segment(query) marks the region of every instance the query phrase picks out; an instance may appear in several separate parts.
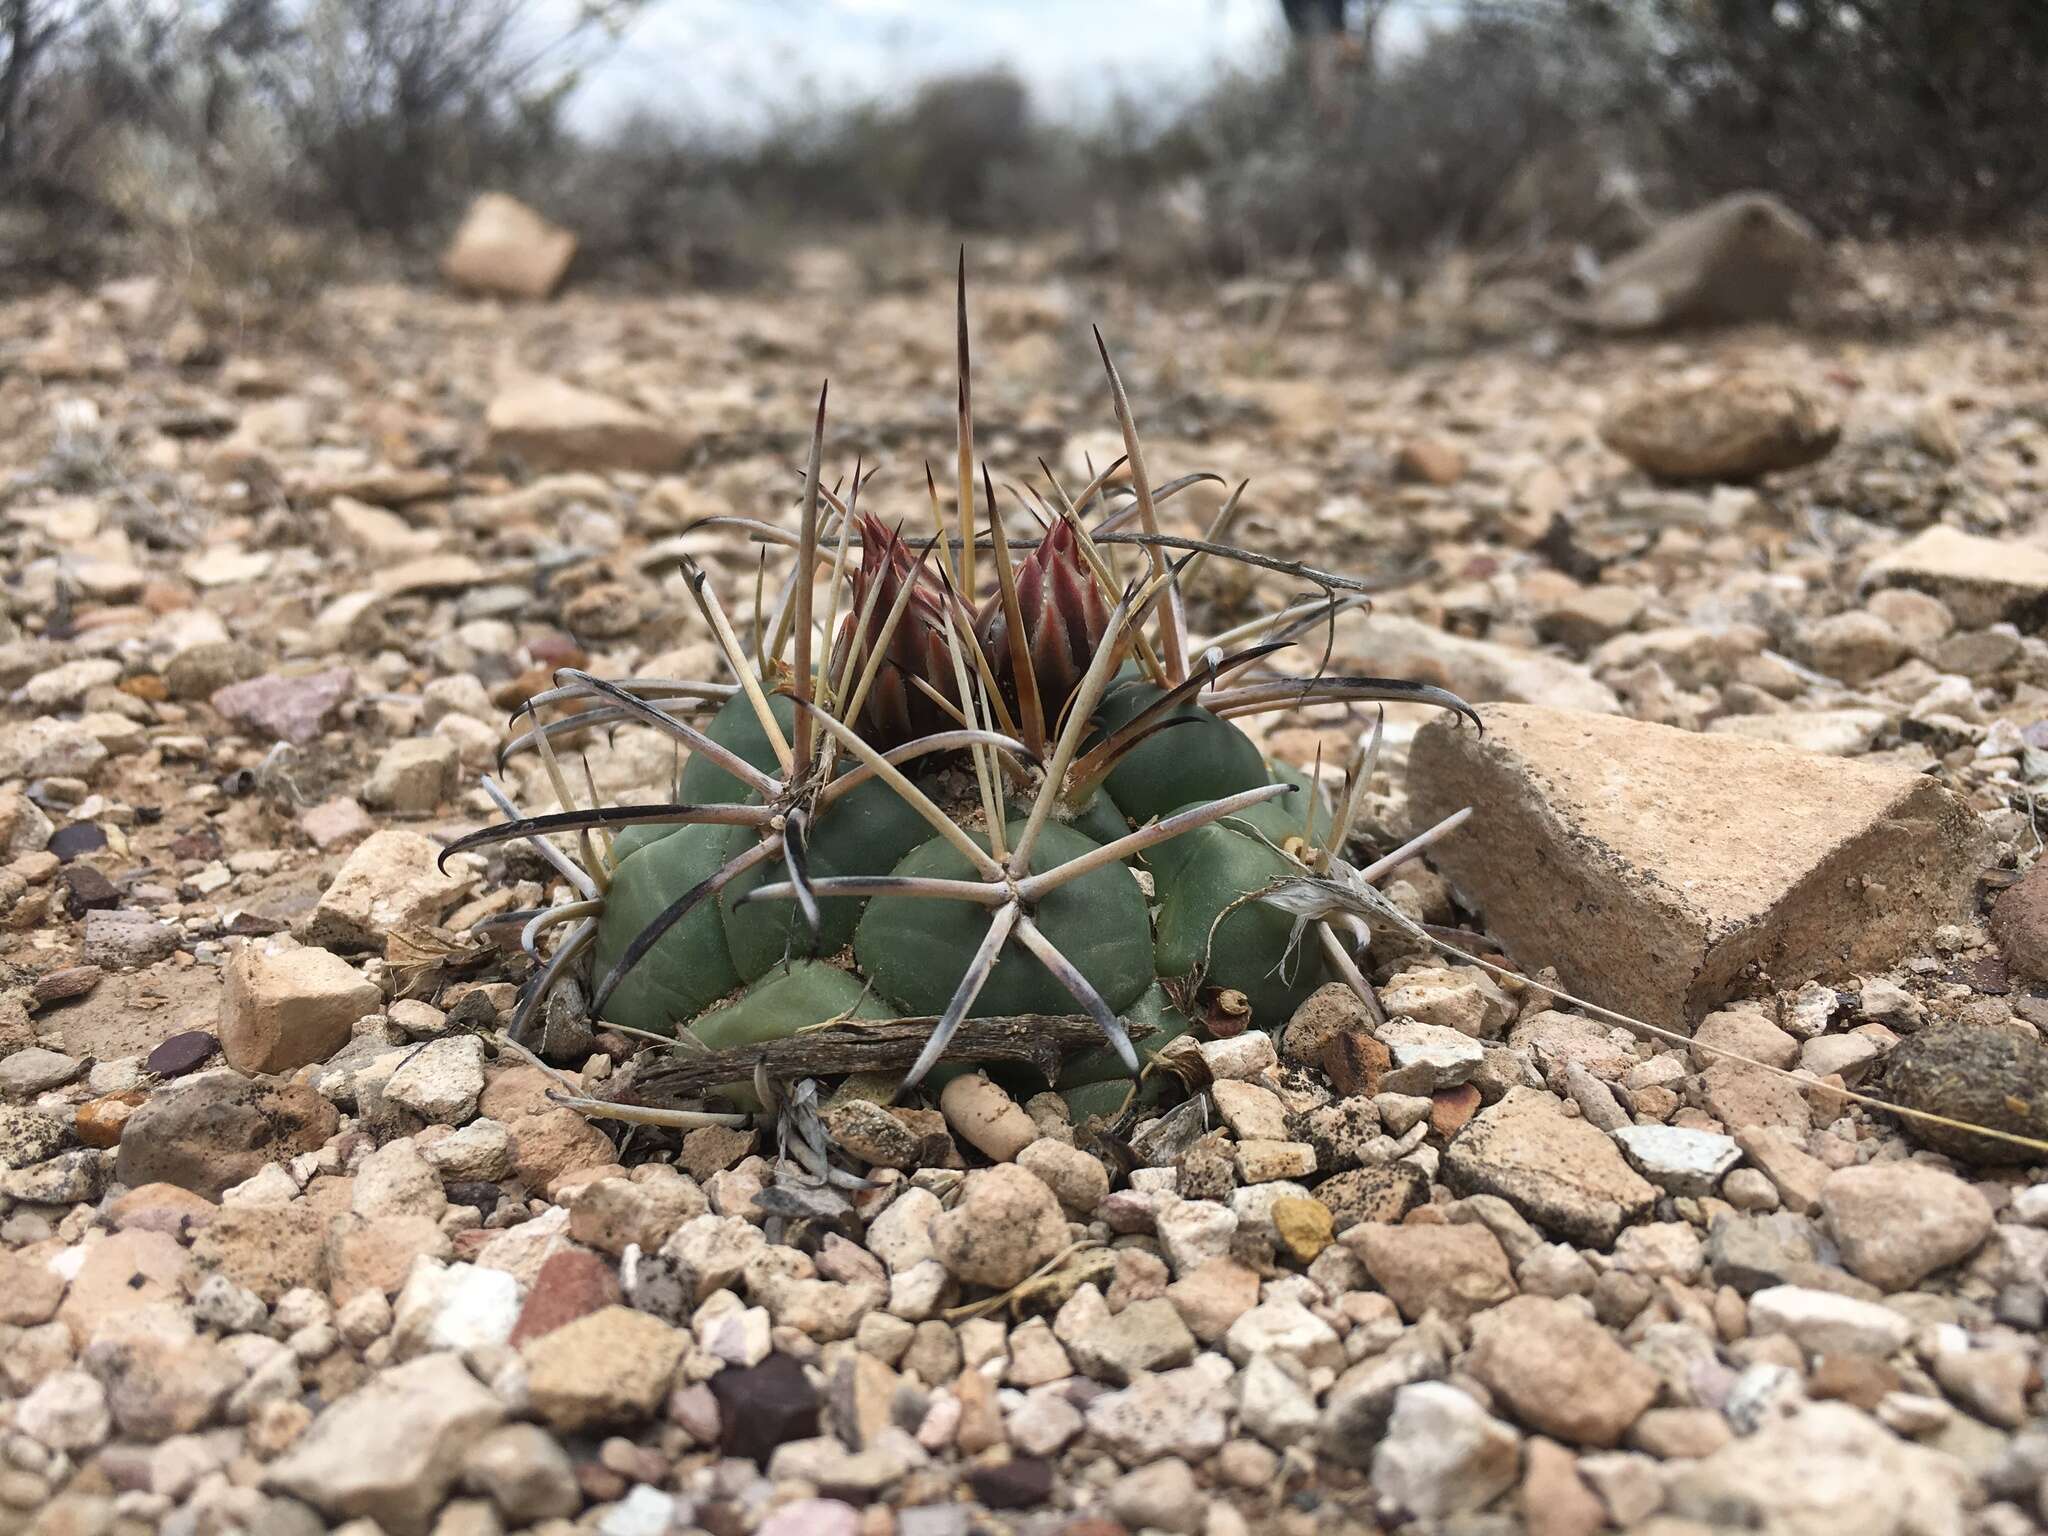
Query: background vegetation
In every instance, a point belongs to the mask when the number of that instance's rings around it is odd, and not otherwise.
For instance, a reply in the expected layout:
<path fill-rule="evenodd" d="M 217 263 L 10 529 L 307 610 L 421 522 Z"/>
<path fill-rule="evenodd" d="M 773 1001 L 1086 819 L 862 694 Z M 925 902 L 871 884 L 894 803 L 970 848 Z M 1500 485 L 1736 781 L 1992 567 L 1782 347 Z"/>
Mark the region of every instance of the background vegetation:
<path fill-rule="evenodd" d="M 1224 273 L 1359 256 L 1397 266 L 1449 248 L 1563 239 L 1606 249 L 1639 233 L 1646 208 L 1676 208 L 1740 186 L 1775 190 L 1831 234 L 1965 232 L 2040 213 L 2048 194 L 2036 118 L 2048 94 L 2048 7 L 2035 0 L 1550 0 L 1431 9 L 1421 43 L 1394 52 L 1374 46 L 1401 0 L 1369 0 L 1352 54 L 1328 90 L 1312 94 L 1301 57 L 1274 57 L 1222 78 L 1163 121 L 1119 103 L 1082 129 L 1041 119 L 1019 80 L 1000 70 L 932 80 L 905 97 L 819 103 L 739 141 L 640 117 L 593 143 L 567 132 L 562 111 L 594 49 L 629 45 L 633 0 L 603 0 L 540 41 L 523 0 L 0 0 L 0 241 L 15 278 L 83 277 L 125 241 L 184 274 L 291 295 L 319 281 L 350 248 L 416 258 L 435 249 L 475 189 L 508 189 L 577 230 L 583 277 L 725 283 L 760 274 L 788 232 L 923 219 L 974 232 L 1067 234 L 1076 259 Z"/>

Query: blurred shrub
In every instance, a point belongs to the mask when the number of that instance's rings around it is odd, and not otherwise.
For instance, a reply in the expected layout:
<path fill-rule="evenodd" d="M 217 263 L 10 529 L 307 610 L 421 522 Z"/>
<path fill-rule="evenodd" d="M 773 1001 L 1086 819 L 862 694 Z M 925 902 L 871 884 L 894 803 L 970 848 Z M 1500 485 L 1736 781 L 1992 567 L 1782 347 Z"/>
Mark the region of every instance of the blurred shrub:
<path fill-rule="evenodd" d="M 312 205 L 336 210 L 362 230 L 405 237 L 452 223 L 471 189 L 506 183 L 557 149 L 559 106 L 576 79 L 558 51 L 587 24 L 580 20 L 538 45 L 525 40 L 531 7 L 526 0 L 308 0 L 290 47 L 271 61 L 266 80 L 303 173 L 302 196 Z"/>
<path fill-rule="evenodd" d="M 1299 64 L 1226 80 L 1200 100 L 1157 143 L 1157 160 L 1198 203 L 1182 226 L 1199 225 L 1207 263 L 1227 272 L 1360 249 L 1397 263 L 1473 239 L 1488 222 L 1506 189 L 1527 160 L 1583 131 L 1596 97 L 1569 35 L 1549 18 L 1484 12 L 1433 29 L 1416 47 L 1374 69 L 1367 64 L 1340 73 L 1326 101 L 1313 101 Z"/>
<path fill-rule="evenodd" d="M 1676 175 L 1702 197 L 1749 186 L 1772 190 L 1838 234 L 1974 229 L 2048 206 L 2048 158 L 2040 154 L 2038 116 L 2048 97 L 2048 5 L 2039 0 L 1579 0 L 1573 13 L 1585 35 L 1640 66 L 1614 83 L 1615 108 L 1650 131 Z"/>
<path fill-rule="evenodd" d="M 751 205 L 725 180 L 723 166 L 682 128 L 644 113 L 627 117 L 597 143 L 572 144 L 537 166 L 528 166 L 516 184 L 521 193 L 578 235 L 577 271 L 629 282 L 675 282 L 714 287 L 745 283 L 764 274 L 782 221 Z"/>
<path fill-rule="evenodd" d="M 1061 235 L 1152 279 L 1342 259 L 1357 251 L 1412 272 L 1449 247 L 1533 240 L 1623 244 L 1641 222 L 1633 192 L 1616 202 L 1610 170 L 1645 172 L 1678 205 L 1740 187 L 1769 188 L 1837 233 L 1969 229 L 2044 207 L 2048 159 L 2036 152 L 2033 117 L 2048 94 L 2048 0 L 1371 0 L 1368 19 L 1404 7 L 1430 25 L 1397 48 L 1387 27 L 1310 90 L 1306 57 L 1294 52 L 1242 68 L 1176 108 L 1116 101 L 1081 126 L 1043 120 L 1018 77 L 1001 68 L 930 79 L 903 98 L 800 102 L 745 142 L 633 117 L 595 143 L 576 140 L 562 125 L 580 63 L 644 0 L 0 0 L 0 201 L 88 248 L 115 222 L 194 288 L 248 286 L 286 303 L 317 280 L 337 227 L 418 249 L 440 239 L 478 189 L 522 195 L 579 232 L 581 273 L 705 284 L 742 281 L 766 271 L 785 232 L 938 221 L 961 231 Z"/>

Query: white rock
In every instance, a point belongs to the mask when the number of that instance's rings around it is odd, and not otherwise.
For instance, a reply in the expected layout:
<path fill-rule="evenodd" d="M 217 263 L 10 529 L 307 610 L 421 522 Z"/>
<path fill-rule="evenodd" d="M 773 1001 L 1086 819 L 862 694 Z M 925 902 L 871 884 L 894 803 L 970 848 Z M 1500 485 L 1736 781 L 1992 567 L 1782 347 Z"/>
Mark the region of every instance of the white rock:
<path fill-rule="evenodd" d="M 596 1528 L 599 1536 L 665 1536 L 675 1528 L 677 1504 L 674 1496 L 644 1483 L 635 1486 L 624 1499 L 614 1504 L 599 1517 Z"/>
<path fill-rule="evenodd" d="M 1004 1423 L 1010 1444 L 1030 1456 L 1053 1456 L 1083 1430 L 1082 1415 L 1058 1387 L 1041 1389 L 1024 1394 L 1022 1401 L 1010 1410 Z"/>
<path fill-rule="evenodd" d="M 261 1298 L 224 1275 L 216 1273 L 208 1277 L 193 1295 L 192 1308 L 196 1322 L 224 1334 L 253 1333 L 263 1330 L 268 1320 L 268 1310 Z"/>
<path fill-rule="evenodd" d="M 1912 1335 L 1912 1325 L 1906 1317 L 1884 1305 L 1806 1287 L 1783 1285 L 1760 1290 L 1750 1298 L 1749 1319 L 1752 1334 L 1782 1333 L 1794 1339 L 1809 1356 L 1843 1353 L 1889 1356 L 1904 1347 Z"/>
<path fill-rule="evenodd" d="M 1155 1530 L 1193 1536 L 1203 1530 L 1209 1500 L 1197 1484 L 1191 1467 L 1178 1457 L 1166 1457 L 1125 1474 L 1108 1489 L 1108 1503 L 1112 1513 L 1130 1529 Z"/>
<path fill-rule="evenodd" d="M 1182 1200 L 1160 1211 L 1156 1219 L 1156 1229 L 1164 1255 L 1176 1278 L 1191 1273 L 1209 1259 L 1227 1255 L 1239 1222 L 1231 1210 L 1217 1202 Z"/>
<path fill-rule="evenodd" d="M 1202 1042 L 1200 1048 L 1205 1064 L 1214 1080 L 1251 1080 L 1260 1078 L 1267 1069 L 1277 1066 L 1278 1057 L 1270 1035 L 1263 1031 L 1249 1030 L 1237 1036 Z"/>
<path fill-rule="evenodd" d="M 767 1249 L 766 1239 L 759 1229 L 741 1217 L 707 1214 L 684 1221 L 661 1247 L 661 1256 L 676 1263 L 693 1288 L 694 1298 L 701 1299 L 736 1283 L 750 1260 Z"/>
<path fill-rule="evenodd" d="M 765 1308 L 745 1306 L 732 1292 L 721 1290 L 701 1303 L 691 1322 L 692 1333 L 699 1347 L 712 1356 L 730 1365 L 745 1368 L 759 1364 L 771 1351 L 771 1317 Z"/>
<path fill-rule="evenodd" d="M 104 1389 L 94 1377 L 81 1370 L 60 1370 L 48 1376 L 15 1408 L 14 1426 L 50 1450 L 83 1456 L 99 1448 L 110 1436 L 113 1425 Z"/>
<path fill-rule="evenodd" d="M 936 1257 L 931 1238 L 931 1225 L 943 1210 L 939 1199 L 927 1190 L 913 1187 L 904 1191 L 869 1225 L 866 1236 L 867 1249 L 883 1262 L 893 1276 Z"/>
<path fill-rule="evenodd" d="M 264 1483 L 311 1504 L 336 1521 L 364 1517 L 374 1520 L 393 1536 L 424 1536 L 457 1476 L 466 1450 L 506 1416 L 503 1404 L 469 1374 L 454 1353 L 431 1354 L 372 1377 L 363 1387 L 329 1405 L 284 1455 L 270 1465 Z"/>
<path fill-rule="evenodd" d="M 368 1154 L 355 1171 L 350 1205 L 355 1214 L 370 1218 L 392 1215 L 424 1215 L 437 1220 L 446 1209 L 448 1203 L 438 1175 L 410 1137 L 394 1140 Z"/>
<path fill-rule="evenodd" d="M 284 1166 L 268 1163 L 251 1178 L 223 1190 L 221 1204 L 226 1205 L 251 1206 L 277 1206 L 289 1204 L 299 1197 L 300 1189 Z"/>
<path fill-rule="evenodd" d="M 1312 1433 L 1319 1419 L 1315 1397 L 1274 1355 L 1254 1355 L 1236 1379 L 1240 1420 L 1243 1428 L 1274 1449 L 1284 1449 Z"/>
<path fill-rule="evenodd" d="M 522 1306 L 523 1294 L 518 1279 L 508 1272 L 463 1263 L 445 1264 L 423 1256 L 415 1261 L 394 1307 L 394 1352 L 400 1360 L 442 1350 L 471 1351 L 508 1344 Z"/>
<path fill-rule="evenodd" d="M 2037 1184 L 2019 1191 L 2014 1196 L 2008 1208 L 2008 1213 L 2013 1220 L 2032 1227 L 2048 1227 L 2048 1184 Z"/>
<path fill-rule="evenodd" d="M 1700 1197 L 1712 1194 L 1722 1178 L 1741 1160 L 1742 1154 L 1733 1137 L 1722 1134 L 1666 1125 L 1628 1125 L 1611 1133 L 1632 1165 L 1648 1180 L 1674 1195 Z"/>
<path fill-rule="evenodd" d="M 1856 1532 L 1860 1536 L 1958 1536 L 1965 1528 L 1964 1504 L 1982 1497 L 1968 1469 L 1957 1458 L 1899 1440 L 1866 1415 L 1842 1402 L 1809 1403 L 1767 1433 L 1735 1441 L 1698 1462 L 1674 1464 L 1663 1512 L 1723 1529 L 1781 1532 L 1793 1536 Z"/>
<path fill-rule="evenodd" d="M 1215 1371 L 1199 1363 L 1182 1369 L 1139 1376 L 1129 1387 L 1097 1397 L 1085 1411 L 1086 1427 L 1128 1466 L 1174 1454 L 1194 1461 L 1214 1453 L 1226 1439 L 1229 1397 Z M 1228 1373 L 1228 1364 L 1216 1356 L 1206 1356 Z"/>
<path fill-rule="evenodd" d="M 1400 1388 L 1386 1432 L 1371 1460 L 1372 1480 L 1377 1490 L 1420 1519 L 1435 1520 L 1482 1509 L 1515 1483 L 1518 1471 L 1520 1436 L 1509 1426 L 1487 1414 L 1469 1395 L 1445 1383 L 1422 1382 Z"/>
<path fill-rule="evenodd" d="M 484 1085 L 484 1050 L 481 1038 L 463 1033 L 432 1040 L 410 1052 L 385 1084 L 384 1098 L 410 1109 L 430 1123 L 460 1126 L 474 1117 Z"/>
<path fill-rule="evenodd" d="M 1239 1188 L 1232 1193 L 1231 1210 L 1239 1231 L 1278 1244 L 1279 1235 L 1272 1216 L 1273 1207 L 1279 1200 L 1287 1198 L 1310 1198 L 1310 1191 L 1299 1183 L 1283 1180 L 1275 1180 L 1249 1187 Z"/>
<path fill-rule="evenodd" d="M 509 1127 L 494 1119 L 479 1117 L 426 1148 L 423 1156 L 445 1180 L 496 1182 L 509 1176 L 514 1166 L 514 1145 Z"/>
<path fill-rule="evenodd" d="M 1286 1355 L 1307 1368 L 1327 1367 L 1336 1371 L 1345 1365 L 1344 1347 L 1333 1329 L 1298 1302 L 1284 1298 L 1268 1300 L 1237 1317 L 1225 1334 L 1224 1345 L 1229 1357 L 1242 1367 L 1256 1357 L 1274 1353 Z"/>
<path fill-rule="evenodd" d="M 1411 1019 L 1392 1019 L 1377 1031 L 1379 1040 L 1390 1049 L 1394 1067 L 1383 1079 L 1385 1091 L 1424 1095 L 1468 1082 L 1485 1060 L 1484 1048 L 1474 1036 L 1443 1025 L 1422 1023 Z"/>

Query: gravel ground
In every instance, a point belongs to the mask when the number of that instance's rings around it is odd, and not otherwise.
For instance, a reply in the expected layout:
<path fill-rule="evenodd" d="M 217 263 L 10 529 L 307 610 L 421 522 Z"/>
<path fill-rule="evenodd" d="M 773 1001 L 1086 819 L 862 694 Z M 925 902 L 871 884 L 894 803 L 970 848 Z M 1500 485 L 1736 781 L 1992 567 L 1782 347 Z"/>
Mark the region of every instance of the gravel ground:
<path fill-rule="evenodd" d="M 1325 987 L 1282 1029 L 1205 1042 L 1200 1090 L 1110 1158 L 1049 1096 L 1015 1105 L 973 1082 L 846 1143 L 868 1187 L 804 1191 L 753 1130 L 626 1134 L 554 1102 L 563 1076 L 599 1092 L 637 1047 L 570 1017 L 550 1021 L 538 1066 L 494 1046 L 524 963 L 469 930 L 542 898 L 548 867 L 526 856 L 435 855 L 498 813 L 480 789 L 512 709 L 566 663 L 611 676 L 707 673 L 712 653 L 666 553 L 686 520 L 720 511 L 789 521 L 810 404 L 831 377 L 830 464 L 884 461 L 871 506 L 921 521 L 920 463 L 952 452 L 951 273 L 864 274 L 830 251 L 803 254 L 786 293 L 497 305 L 398 287 L 338 291 L 282 329 L 202 328 L 143 282 L 7 304 L 0 385 L 0 1532 L 963 1536 L 969 1532 L 1280 1532 L 2020 1534 L 2048 1519 L 2048 1195 L 2034 1150 L 1878 1111 L 1855 1094 L 2048 1138 L 2048 880 L 2034 796 L 2048 776 L 2048 306 L 2025 258 L 1862 254 L 1879 305 L 1944 293 L 1933 323 L 1600 342 L 1540 332 L 1484 344 L 1430 305 L 1368 304 L 1337 283 L 1155 297 L 1058 275 L 1030 249 L 987 252 L 974 295 L 979 443 L 1000 476 L 1100 465 L 1120 450 L 1087 323 L 1116 345 L 1156 474 L 1252 476 L 1242 542 L 1386 583 L 1374 612 L 1337 626 L 1332 666 L 1444 683 L 1485 708 L 1486 736 L 1394 708 L 1362 828 L 1369 853 L 1468 803 L 1476 817 L 1388 887 L 1401 908 L 1495 972 L 1377 929 L 1366 964 L 1390 1021 Z M 1327 709 L 1263 721 L 1265 746 L 1304 765 L 1343 760 L 1363 721 Z M 607 797 L 667 783 L 668 744 L 628 730 L 588 758 Z M 1287 593 L 1222 571 L 1189 597 L 1207 629 Z M 751 592 L 757 551 L 733 535 L 694 540 L 736 604 Z M 1179 503 L 1192 526 L 1221 504 L 1207 485 Z"/>

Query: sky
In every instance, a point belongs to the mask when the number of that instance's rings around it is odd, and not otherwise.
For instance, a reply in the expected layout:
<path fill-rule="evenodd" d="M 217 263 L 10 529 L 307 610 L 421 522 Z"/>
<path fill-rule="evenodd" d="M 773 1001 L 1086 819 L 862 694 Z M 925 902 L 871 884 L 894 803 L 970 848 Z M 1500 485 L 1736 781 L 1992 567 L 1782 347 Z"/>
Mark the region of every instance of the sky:
<path fill-rule="evenodd" d="M 1281 30 L 1277 0 L 647 0 L 620 43 L 591 61 L 570 111 L 576 125 L 595 130 L 640 107 L 702 125 L 741 132 L 762 126 L 782 107 L 903 95 L 930 75 L 1005 63 L 1027 82 L 1039 107 L 1049 114 L 1085 114 L 1120 87 L 1137 97 L 1189 95 L 1221 68 L 1258 63 L 1277 45 Z M 580 0 L 540 0 L 538 22 L 574 13 Z"/>

